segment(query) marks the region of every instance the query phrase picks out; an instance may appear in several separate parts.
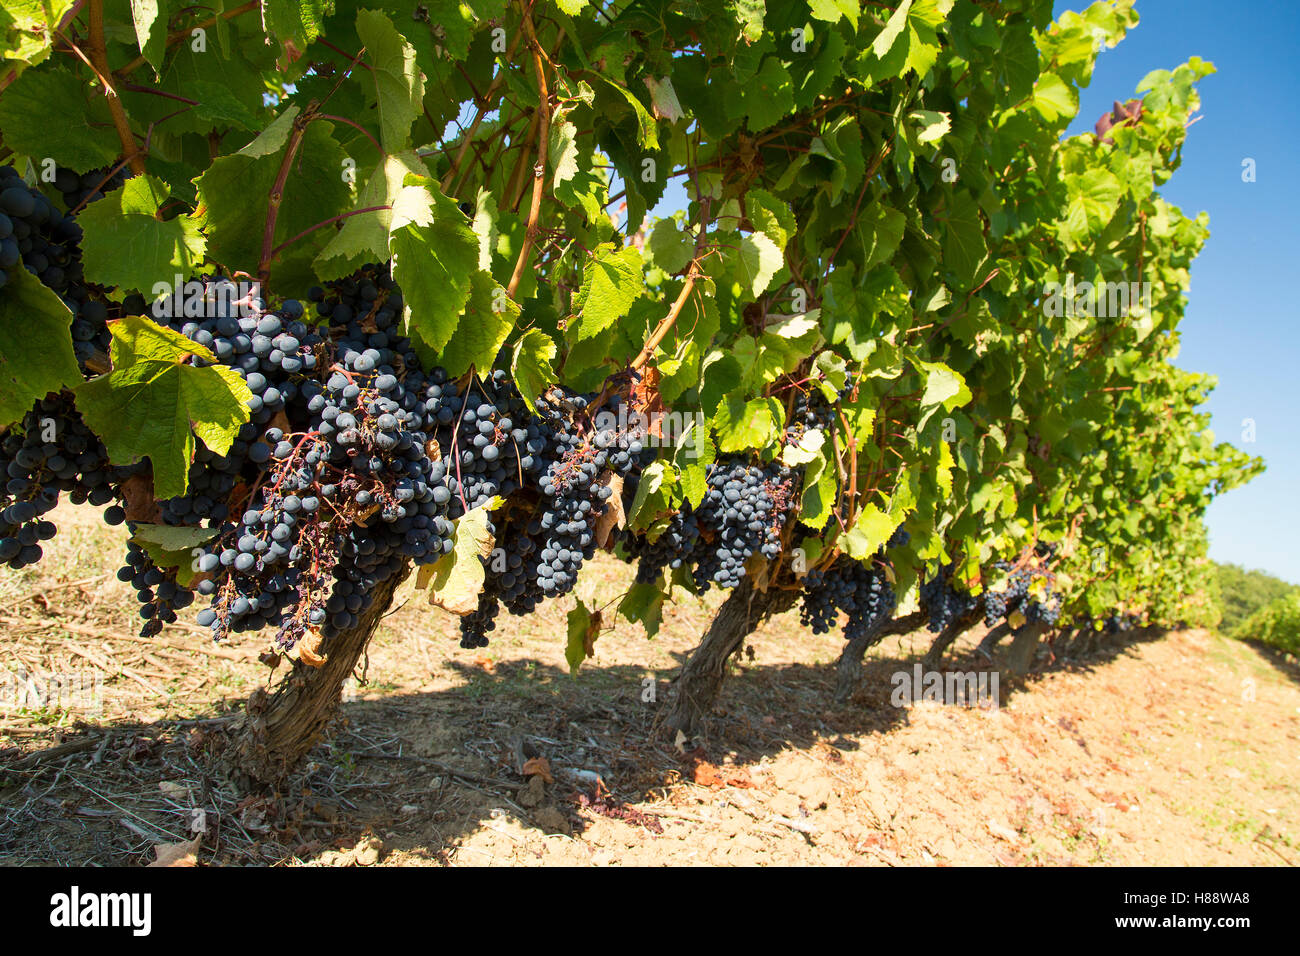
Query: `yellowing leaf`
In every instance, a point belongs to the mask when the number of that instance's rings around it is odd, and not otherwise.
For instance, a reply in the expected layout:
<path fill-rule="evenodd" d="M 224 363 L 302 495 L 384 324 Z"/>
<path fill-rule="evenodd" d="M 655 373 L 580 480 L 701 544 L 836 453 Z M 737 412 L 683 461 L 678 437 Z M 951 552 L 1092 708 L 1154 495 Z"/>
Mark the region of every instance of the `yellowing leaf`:
<path fill-rule="evenodd" d="M 477 608 L 485 577 L 484 561 L 492 554 L 494 539 L 488 528 L 488 514 L 501 506 L 505 502 L 499 497 L 493 497 L 490 501 L 465 513 L 456 521 L 453 539 L 453 550 L 431 565 L 420 566 L 415 587 L 429 590 L 428 602 L 457 615 L 466 615 Z"/>

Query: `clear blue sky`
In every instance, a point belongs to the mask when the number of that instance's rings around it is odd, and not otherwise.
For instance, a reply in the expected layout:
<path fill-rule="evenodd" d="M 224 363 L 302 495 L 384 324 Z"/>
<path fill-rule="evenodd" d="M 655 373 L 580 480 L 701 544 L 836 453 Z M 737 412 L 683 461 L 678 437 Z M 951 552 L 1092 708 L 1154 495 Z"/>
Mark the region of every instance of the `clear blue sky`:
<path fill-rule="evenodd" d="M 1226 4 L 1219 0 L 1136 0 L 1140 23 L 1117 47 L 1101 54 L 1071 133 L 1088 130 L 1115 99 L 1126 100 L 1149 70 L 1173 67 L 1195 55 L 1212 62 L 1219 71 L 1200 82 L 1202 119 L 1190 128 L 1181 166 L 1161 193 L 1189 215 L 1208 210 L 1212 235 L 1192 267 L 1188 309 L 1182 324 L 1180 367 L 1216 374 L 1219 384 L 1208 404 L 1216 436 L 1268 461 L 1265 474 L 1216 500 L 1208 514 L 1212 558 L 1265 570 L 1294 583 L 1300 583 L 1300 394 L 1300 309 L 1289 285 L 1300 277 L 1300 3 L 1290 0 L 1248 0 Z M 1243 158 L 1256 160 L 1256 182 L 1244 183 L 1241 177 Z M 1242 442 L 1242 420 L 1255 421 L 1256 442 Z M 1056 12 L 1087 6 L 1077 1 L 1056 3 Z"/>
<path fill-rule="evenodd" d="M 1208 514 L 1212 558 L 1263 570 L 1300 584 L 1300 351 L 1300 309 L 1288 283 L 1300 278 L 1300 0 L 1247 0 L 1226 4 L 1218 0 L 1136 0 L 1140 22 L 1116 48 L 1101 53 L 1090 86 L 1082 93 L 1079 113 L 1068 134 L 1088 131 L 1115 100 L 1127 100 L 1145 75 L 1155 69 L 1171 69 L 1195 55 L 1214 63 L 1218 72 L 1201 81 L 1202 118 L 1190 128 L 1181 166 L 1161 193 L 1191 217 L 1204 210 L 1210 213 L 1211 237 L 1193 266 L 1188 308 L 1181 327 L 1180 367 L 1216 375 L 1219 383 L 1208 404 L 1216 437 L 1266 459 L 1267 471 L 1248 485 L 1216 499 Z M 680 179 L 673 181 L 650 217 L 669 215 L 687 203 Z M 1242 159 L 1256 160 L 1256 182 L 1242 182 Z M 1255 420 L 1255 442 L 1243 442 L 1243 421 Z M 1054 12 L 1085 9 L 1087 2 L 1057 2 Z"/>

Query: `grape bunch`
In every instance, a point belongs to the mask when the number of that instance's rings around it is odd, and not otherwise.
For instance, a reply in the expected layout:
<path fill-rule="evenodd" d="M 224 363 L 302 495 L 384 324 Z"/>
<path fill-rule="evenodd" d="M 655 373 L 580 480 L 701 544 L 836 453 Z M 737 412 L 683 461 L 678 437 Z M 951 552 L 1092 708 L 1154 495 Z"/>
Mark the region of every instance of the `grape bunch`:
<path fill-rule="evenodd" d="M 986 589 L 984 596 L 984 619 L 987 626 L 992 627 L 999 621 L 1019 612 L 1030 622 L 1041 622 L 1053 627 L 1059 619 L 1063 599 L 1051 586 L 1052 578 L 1050 567 L 1058 547 L 1056 543 L 1038 543 L 1035 548 L 1032 561 L 1021 561 L 1013 565 L 1006 561 L 995 562 L 994 569 L 1006 575 L 1005 581 L 997 590 Z M 1030 589 L 1039 578 L 1044 580 L 1041 599 L 1030 596 Z"/>
<path fill-rule="evenodd" d="M 81 237 L 81 228 L 72 218 L 61 213 L 44 195 L 28 187 L 12 165 L 0 166 L 0 288 L 7 284 L 10 270 L 23 266 L 51 290 L 65 297 L 71 288 L 80 285 L 82 277 L 79 245 Z"/>
<path fill-rule="evenodd" d="M 101 441 L 86 427 L 69 394 L 52 394 L 36 403 L 33 409 L 0 440 L 0 463 L 6 480 L 0 499 L 0 559 L 16 570 L 37 563 L 43 554 L 39 543 L 55 537 L 56 525 L 42 517 L 57 505 L 61 493 L 68 493 L 71 501 L 101 507 L 114 501 L 121 483 L 141 470 L 140 465 L 123 467 L 111 465 Z M 119 505 L 105 512 L 111 523 L 120 523 L 125 516 Z"/>
<path fill-rule="evenodd" d="M 696 551 L 700 543 L 700 527 L 698 519 L 689 504 L 685 503 L 680 512 L 669 521 L 668 525 L 653 542 L 640 538 L 634 538 L 630 548 L 639 559 L 635 579 L 639 583 L 651 583 L 658 579 L 664 568 L 677 569 L 683 566 Z"/>
<path fill-rule="evenodd" d="M 926 610 L 928 619 L 927 628 L 933 633 L 939 633 L 954 621 L 962 618 L 978 607 L 979 599 L 966 592 L 958 590 L 953 586 L 952 578 L 955 562 L 942 567 L 919 587 L 920 605 Z"/>
<path fill-rule="evenodd" d="M 829 633 L 837 623 L 839 611 L 847 614 L 843 634 L 850 641 L 867 635 L 892 616 L 897 601 L 882 565 L 867 564 L 841 556 L 827 569 L 812 569 L 803 578 L 803 593 L 799 620 L 816 634 Z"/>
<path fill-rule="evenodd" d="M 571 592 L 582 564 L 594 554 L 597 522 L 608 506 L 614 490 L 603 478 L 609 473 L 634 481 L 653 453 L 645 447 L 642 435 L 606 423 L 618 421 L 622 397 L 614 396 L 599 409 L 590 408 L 595 395 L 563 394 L 553 400 L 538 399 L 536 415 L 530 415 L 500 370 L 491 379 L 491 400 L 475 410 L 476 420 L 495 427 L 480 427 L 480 438 L 473 460 L 461 458 L 473 468 L 495 447 L 503 450 L 489 460 L 498 470 L 503 457 L 512 462 L 503 476 L 488 475 L 492 493 L 509 495 L 517 488 L 512 472 L 524 477 L 537 500 L 533 504 L 515 503 L 505 516 L 493 515 L 488 524 L 498 547 L 485 563 L 485 585 L 478 610 L 461 620 L 462 647 L 483 647 L 501 602 L 513 614 L 527 614 L 543 600 Z"/>
<path fill-rule="evenodd" d="M 194 601 L 194 592 L 177 584 L 175 569 L 160 569 L 143 549 L 133 541 L 128 541 L 126 558 L 123 566 L 118 572 L 118 579 L 135 587 L 141 606 L 139 613 L 144 622 L 142 626 L 142 636 L 152 636 L 160 632 L 163 626 L 177 621 L 176 612 L 189 606 Z"/>
<path fill-rule="evenodd" d="M 734 588 L 746 574 L 745 563 L 755 553 L 771 561 L 780 554 L 781 533 L 795 497 L 798 480 L 793 470 L 778 462 L 755 466 L 742 459 L 730 459 L 710 466 L 707 474 L 708 490 L 696 513 L 699 524 L 704 531 L 695 549 L 694 582 L 704 592 L 712 582 L 723 588 Z"/>
<path fill-rule="evenodd" d="M 229 454 L 200 463 L 186 500 L 167 501 L 165 515 L 185 523 L 190 514 L 220 525 L 220 534 L 199 560 L 199 571 L 216 576 L 198 584 L 214 601 L 198 618 L 216 635 L 277 625 L 276 645 L 288 650 L 310 629 L 328 637 L 357 624 L 376 586 L 413 560 L 417 564 L 435 561 L 452 547 L 448 510 L 455 488 L 448 487 L 446 463 L 430 452 L 435 431 L 449 415 L 448 402 L 459 398 L 440 368 L 425 376 L 409 341 L 395 329 L 402 300 L 385 266 L 368 266 L 355 276 L 310 293 L 328 335 L 302 321 L 303 305 L 292 299 L 270 313 L 257 298 L 239 302 L 246 314 L 223 313 L 179 326 L 182 333 L 209 347 L 219 359 L 240 371 L 252 392 L 250 432 L 242 429 Z M 240 480 L 258 483 L 236 520 L 224 523 L 220 508 L 209 505 Z"/>

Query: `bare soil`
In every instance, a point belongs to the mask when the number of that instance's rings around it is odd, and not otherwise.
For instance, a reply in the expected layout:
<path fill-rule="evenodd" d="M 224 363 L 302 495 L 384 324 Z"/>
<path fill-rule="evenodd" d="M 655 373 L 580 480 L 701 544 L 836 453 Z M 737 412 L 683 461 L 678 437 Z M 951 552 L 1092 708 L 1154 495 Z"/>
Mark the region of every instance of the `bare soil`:
<path fill-rule="evenodd" d="M 524 620 L 502 616 L 487 651 L 461 651 L 455 621 L 406 584 L 373 643 L 363 672 L 348 687 L 341 720 L 284 792 L 250 794 L 208 771 L 223 727 L 253 689 L 270 683 L 260 638 L 215 647 L 191 618 L 142 642 L 130 587 L 115 580 L 123 535 L 88 510 L 63 507 L 55 516 L 62 529 L 39 568 L 0 576 L 0 864 L 138 865 L 202 832 L 192 854 L 200 865 L 660 865 L 669 864 L 1060 865 L 1289 865 L 1300 861 L 1300 674 L 1294 662 L 1203 630 L 1107 641 L 1080 659 L 1043 646 L 1028 679 L 999 675 L 999 708 L 891 703 L 893 674 L 911 670 L 930 644 L 925 632 L 890 640 L 870 653 L 860 688 L 844 708 L 831 704 L 839 639 L 800 628 L 796 611 L 776 617 L 753 636 L 732 669 L 706 740 L 673 742 L 655 731 L 674 671 L 698 640 L 721 596 L 684 597 L 653 640 L 621 620 L 599 636 L 593 657 L 574 678 L 563 660 L 569 597 Z M 630 574 L 618 561 L 600 559 L 578 589 L 589 608 L 617 599 Z M 101 675 L 98 714 L 82 700 L 42 700 L 44 674 Z M 962 672 L 997 668 L 973 653 L 979 630 L 950 650 L 944 666 Z M 6 671 L 38 678 L 20 700 Z"/>

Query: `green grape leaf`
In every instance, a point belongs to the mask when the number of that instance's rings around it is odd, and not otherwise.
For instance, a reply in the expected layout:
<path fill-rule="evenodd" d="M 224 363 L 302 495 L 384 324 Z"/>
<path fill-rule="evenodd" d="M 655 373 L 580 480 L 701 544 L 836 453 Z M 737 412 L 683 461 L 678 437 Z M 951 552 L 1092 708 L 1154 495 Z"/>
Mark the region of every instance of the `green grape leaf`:
<path fill-rule="evenodd" d="M 655 582 L 642 582 L 633 584 L 618 605 L 617 612 L 633 623 L 641 623 L 648 638 L 654 638 L 659 631 L 662 621 L 665 594 Z"/>
<path fill-rule="evenodd" d="M 166 221 L 158 217 L 158 210 L 170 196 L 170 189 L 166 183 L 150 175 L 132 177 L 119 189 L 88 205 L 77 218 L 84 231 L 82 246 L 86 278 L 92 282 L 126 291 L 148 291 L 159 281 L 173 282 L 175 277 L 189 278 L 202 265 L 206 242 L 195 221 L 185 214 Z"/>
<path fill-rule="evenodd" d="M 454 200 L 444 195 L 434 184 L 406 186 L 402 189 L 392 211 L 389 242 L 394 277 L 403 290 L 405 332 L 433 354 L 441 353 L 454 334 L 471 293 L 473 277 L 478 272 L 479 242 L 468 221 Z"/>
<path fill-rule="evenodd" d="M 764 61 L 761 68 L 750 82 L 743 84 L 732 84 L 724 87 L 724 96 L 727 108 L 732 114 L 746 116 L 749 132 L 756 133 L 767 129 L 790 114 L 794 108 L 794 86 L 790 73 L 777 56 L 769 56 Z"/>
<path fill-rule="evenodd" d="M 537 414 L 536 401 L 549 387 L 557 382 L 558 378 L 552 365 L 557 353 L 557 346 L 548 334 L 534 327 L 523 334 L 515 346 L 511 366 L 512 378 L 530 412 Z"/>
<path fill-rule="evenodd" d="M 762 37 L 764 16 L 766 11 L 766 5 L 765 0 L 730 0 L 729 5 L 734 16 L 741 27 L 741 34 L 748 43 L 755 43 Z"/>
<path fill-rule="evenodd" d="M 577 341 L 592 337 L 614 325 L 617 321 L 627 315 L 633 302 L 644 293 L 643 260 L 640 251 L 631 246 L 617 249 L 611 244 L 602 244 L 586 265 L 582 285 L 574 301 L 574 310 L 579 319 L 575 331 Z"/>
<path fill-rule="evenodd" d="M 916 364 L 925 374 L 925 391 L 920 401 L 922 408 L 941 404 L 947 412 L 970 401 L 972 396 L 963 376 L 940 361 L 932 363 L 918 360 Z"/>
<path fill-rule="evenodd" d="M 912 0 L 905 0 L 892 14 L 885 25 L 872 41 L 871 49 L 877 59 L 884 60 L 902 35 L 907 25 L 908 14 L 912 4 Z"/>
<path fill-rule="evenodd" d="M 167 33 L 167 15 L 160 16 L 160 0 L 130 0 L 131 11 L 139 48 L 146 60 L 157 70 L 161 67 Z"/>
<path fill-rule="evenodd" d="M 80 382 L 82 378 L 73 350 L 70 328 L 73 315 L 61 299 L 22 266 L 9 270 L 8 280 L 0 294 L 0 428 L 21 420 L 38 399 Z"/>
<path fill-rule="evenodd" d="M 494 543 L 493 533 L 488 529 L 489 513 L 504 505 L 504 500 L 497 495 L 484 504 L 470 509 L 455 522 L 453 537 L 453 548 L 434 563 L 421 566 L 418 571 L 415 588 L 428 591 L 428 603 L 460 616 L 466 615 L 477 609 L 485 578 L 485 562 L 492 554 Z"/>
<path fill-rule="evenodd" d="M 685 429 L 674 455 L 673 460 L 677 472 L 683 500 L 691 503 L 694 508 L 699 506 L 708 490 L 707 479 L 708 467 L 716 461 L 716 449 L 708 426 L 702 415 L 696 415 Z"/>
<path fill-rule="evenodd" d="M 840 543 L 846 554 L 855 560 L 864 560 L 874 555 L 892 534 L 897 525 L 893 517 L 873 503 L 869 503 L 863 508 L 854 524 L 845 534 Z"/>
<path fill-rule="evenodd" d="M 604 82 L 604 87 L 614 92 L 617 100 L 630 106 L 636 118 L 638 130 L 638 144 L 651 152 L 659 150 L 658 127 L 654 118 L 644 105 L 633 93 L 603 76 L 596 77 Z"/>
<path fill-rule="evenodd" d="M 382 13 L 362 9 L 356 16 L 356 29 L 371 64 L 369 75 L 375 86 L 375 104 L 379 119 L 381 144 L 388 153 L 405 148 L 408 143 L 412 122 L 421 115 L 424 92 L 423 76 L 417 63 L 415 50 L 396 29 L 390 19 Z"/>
<path fill-rule="evenodd" d="M 471 226 L 479 241 L 479 269 L 488 272 L 492 272 L 492 258 L 499 234 L 498 225 L 499 213 L 496 197 L 487 189 L 480 189 L 476 197 L 475 212 Z"/>
<path fill-rule="evenodd" d="M 215 127 L 226 126 L 246 130 L 254 130 L 260 121 L 256 113 L 227 86 L 204 80 L 186 80 L 185 89 L 189 97 L 198 101 L 192 112 Z"/>
<path fill-rule="evenodd" d="M 651 96 L 655 119 L 665 119 L 672 123 L 684 118 L 685 114 L 678 98 L 670 77 L 665 77 L 661 79 L 646 77 L 645 82 Z"/>
<path fill-rule="evenodd" d="M 1078 93 L 1055 73 L 1045 73 L 1040 75 L 1035 85 L 1032 98 L 1033 106 L 1047 123 L 1052 124 L 1071 119 L 1078 112 Z"/>
<path fill-rule="evenodd" d="M 923 145 L 931 144 L 937 142 L 951 130 L 951 121 L 948 113 L 928 110 L 914 110 L 908 115 L 916 124 L 916 134 L 917 142 Z"/>
<path fill-rule="evenodd" d="M 634 531 L 644 531 L 660 519 L 672 514 L 680 503 L 673 480 L 676 476 L 672 465 L 661 459 L 652 462 L 644 470 L 632 505 L 627 514 L 627 526 Z"/>
<path fill-rule="evenodd" d="M 944 264 L 958 276 L 973 283 L 974 274 L 988 253 L 983 233 L 983 224 L 976 201 L 966 191 L 960 191 L 950 197 L 942 243 Z"/>
<path fill-rule="evenodd" d="M 579 152 L 577 144 L 577 128 L 566 119 L 552 124 L 550 131 L 549 156 L 548 164 L 552 172 L 552 189 L 558 188 L 562 184 L 574 179 L 579 173 Z"/>
<path fill-rule="evenodd" d="M 5 90 L 0 100 L 0 127 L 4 132 L 4 144 L 10 151 L 40 159 L 48 158 L 81 174 L 97 167 L 114 163 L 122 147 L 114 131 L 112 120 L 104 97 L 93 93 L 79 76 L 62 69 L 27 70 Z"/>
<path fill-rule="evenodd" d="M 682 232 L 674 219 L 666 218 L 657 221 L 652 228 L 647 244 L 651 262 L 665 273 L 672 275 L 682 271 L 694 256 L 694 242 Z"/>
<path fill-rule="evenodd" d="M 226 455 L 240 427 L 248 420 L 252 394 L 236 369 L 214 364 L 197 367 L 185 363 L 190 355 L 213 364 L 216 356 L 193 340 L 142 317 L 132 316 L 110 323 L 112 371 L 75 388 L 76 403 L 87 425 L 103 440 L 112 462 L 124 464 L 151 459 L 155 497 L 160 500 L 183 494 L 188 486 L 188 470 L 193 457 L 195 435 L 215 454 Z"/>
<path fill-rule="evenodd" d="M 279 39 L 286 46 L 291 46 L 299 52 L 305 51 L 310 43 L 322 33 L 326 16 L 334 10 L 334 0 L 262 0 L 264 21 L 267 31 Z"/>
<path fill-rule="evenodd" d="M 47 59 L 55 36 L 52 27 L 62 22 L 76 0 L 8 0 L 0 10 L 0 47 L 7 70 L 12 70 L 15 76 L 22 72 L 25 65 L 35 65 Z"/>
<path fill-rule="evenodd" d="M 136 525 L 130 540 L 144 550 L 159 568 L 175 568 L 177 582 L 184 587 L 189 587 L 198 575 L 197 559 L 203 550 L 201 546 L 217 536 L 219 529 L 141 523 Z"/>
<path fill-rule="evenodd" d="M 815 19 L 833 24 L 846 17 L 856 31 L 860 10 L 858 0 L 811 0 L 810 7 L 811 16 Z"/>
<path fill-rule="evenodd" d="M 739 240 L 739 254 L 734 256 L 736 276 L 742 287 L 756 298 L 766 290 L 784 262 L 782 251 L 772 239 L 763 232 L 742 235 Z"/>
<path fill-rule="evenodd" d="M 712 423 L 718 439 L 718 449 L 726 453 L 765 448 L 779 440 L 784 423 L 784 408 L 778 400 L 770 397 L 757 399 L 747 402 L 742 397 L 730 396 L 719 404 Z"/>
<path fill-rule="evenodd" d="M 361 191 L 354 208 L 374 210 L 349 216 L 314 261 L 314 268 L 319 278 L 328 279 L 348 275 L 365 263 L 386 260 L 389 256 L 389 234 L 393 218 L 393 207 L 408 175 L 428 176 L 428 170 L 423 161 L 412 151 L 388 153 Z"/>
<path fill-rule="evenodd" d="M 519 305 L 507 295 L 505 288 L 498 285 L 489 273 L 478 271 L 472 275 L 472 290 L 455 331 L 442 352 L 439 362 L 452 377 L 458 377 L 473 367 L 483 374 L 493 367 L 498 353 L 513 329 L 520 311 Z"/>
<path fill-rule="evenodd" d="M 838 487 L 837 470 L 829 443 L 823 442 L 805 468 L 799 520 L 808 527 L 818 531 L 824 528 L 832 515 L 837 501 Z"/>
<path fill-rule="evenodd" d="M 820 429 L 814 428 L 806 431 L 797 442 L 788 442 L 784 447 L 780 456 L 782 463 L 790 467 L 807 464 L 825 456 L 823 448 L 826 442 L 826 434 Z"/>

